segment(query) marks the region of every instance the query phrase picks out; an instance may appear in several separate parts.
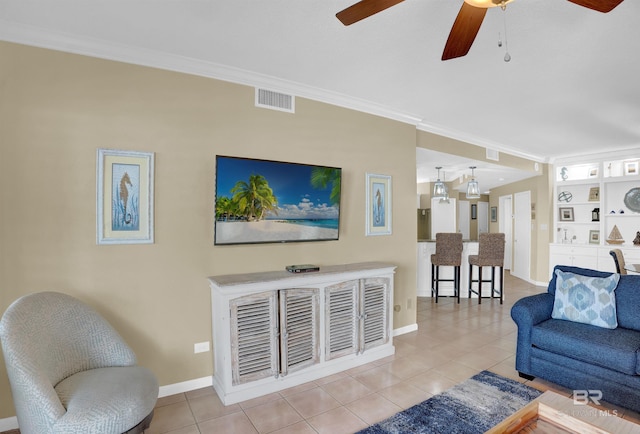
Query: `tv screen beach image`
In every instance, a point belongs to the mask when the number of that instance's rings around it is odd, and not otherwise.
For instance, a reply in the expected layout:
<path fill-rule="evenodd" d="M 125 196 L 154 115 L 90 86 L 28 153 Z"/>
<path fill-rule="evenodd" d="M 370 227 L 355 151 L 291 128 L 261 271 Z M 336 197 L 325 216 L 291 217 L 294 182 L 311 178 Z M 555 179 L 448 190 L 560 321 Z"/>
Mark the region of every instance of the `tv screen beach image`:
<path fill-rule="evenodd" d="M 337 240 L 339 233 L 341 168 L 243 158 L 216 156 L 215 244 L 271 243 L 277 242 Z"/>

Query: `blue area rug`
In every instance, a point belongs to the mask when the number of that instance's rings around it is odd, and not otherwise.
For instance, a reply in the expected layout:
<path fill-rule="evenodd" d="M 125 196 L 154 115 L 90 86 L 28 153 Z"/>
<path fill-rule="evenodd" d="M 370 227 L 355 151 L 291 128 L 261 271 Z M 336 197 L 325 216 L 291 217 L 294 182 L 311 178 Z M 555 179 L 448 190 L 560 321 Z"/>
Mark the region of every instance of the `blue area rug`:
<path fill-rule="evenodd" d="M 446 391 L 359 432 L 361 434 L 400 434 L 408 433 L 433 434 L 437 433 L 448 434 L 466 434 L 483 433 L 493 427 L 543 393 L 514 380 L 508 379 L 488 371 L 483 371 Z"/>

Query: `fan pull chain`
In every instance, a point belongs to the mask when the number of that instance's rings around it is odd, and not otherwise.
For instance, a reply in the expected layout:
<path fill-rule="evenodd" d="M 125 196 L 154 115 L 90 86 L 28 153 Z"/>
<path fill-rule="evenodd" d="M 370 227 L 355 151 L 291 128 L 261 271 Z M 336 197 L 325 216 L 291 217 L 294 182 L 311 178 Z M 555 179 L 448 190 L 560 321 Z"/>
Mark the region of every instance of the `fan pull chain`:
<path fill-rule="evenodd" d="M 505 36 L 504 40 L 505 46 L 505 52 L 504 61 L 508 63 L 511 59 L 511 55 L 509 53 L 508 49 L 507 30 L 506 9 L 506 4 L 502 4 L 501 7 L 503 11 L 504 25 L 504 30 Z M 499 35 L 499 39 L 498 46 L 500 47 L 502 46 L 502 42 Z"/>

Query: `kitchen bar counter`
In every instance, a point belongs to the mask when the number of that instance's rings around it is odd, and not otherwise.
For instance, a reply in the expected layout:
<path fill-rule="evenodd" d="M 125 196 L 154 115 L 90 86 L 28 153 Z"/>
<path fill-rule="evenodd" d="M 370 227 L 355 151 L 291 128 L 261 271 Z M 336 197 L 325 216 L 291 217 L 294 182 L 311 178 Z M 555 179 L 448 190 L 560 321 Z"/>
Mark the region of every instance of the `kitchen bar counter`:
<path fill-rule="evenodd" d="M 435 253 L 435 241 L 430 241 L 418 240 L 417 263 L 417 295 L 420 297 L 431 297 L 431 255 Z M 469 298 L 468 288 L 469 270 L 469 264 L 468 259 L 469 255 L 478 255 L 478 241 L 463 241 L 463 249 L 461 263 L 461 290 L 460 294 L 461 298 Z M 448 296 L 454 296 L 453 282 L 441 282 L 439 291 L 441 295 Z M 442 278 L 451 279 L 453 275 L 453 267 L 448 266 L 440 268 L 440 275 Z M 482 276 L 486 279 L 490 278 L 491 267 L 484 267 Z M 483 294 L 490 295 L 489 284 L 485 284 Z M 473 299 L 478 295 L 472 294 Z M 475 268 L 474 272 L 477 276 L 477 271 Z"/>

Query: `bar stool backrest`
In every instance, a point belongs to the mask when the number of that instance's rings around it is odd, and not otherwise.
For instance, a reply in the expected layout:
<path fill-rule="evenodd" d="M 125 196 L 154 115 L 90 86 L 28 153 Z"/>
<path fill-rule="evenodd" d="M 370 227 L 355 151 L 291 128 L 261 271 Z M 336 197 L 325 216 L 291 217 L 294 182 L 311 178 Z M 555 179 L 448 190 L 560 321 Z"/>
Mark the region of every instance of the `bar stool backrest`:
<path fill-rule="evenodd" d="M 463 246 L 461 233 L 436 233 L 436 249 L 437 265 L 443 265 L 460 266 L 461 262 Z"/>
<path fill-rule="evenodd" d="M 478 265 L 483 266 L 503 266 L 504 262 L 505 238 L 505 233 L 481 233 L 479 236 L 479 242 Z"/>

